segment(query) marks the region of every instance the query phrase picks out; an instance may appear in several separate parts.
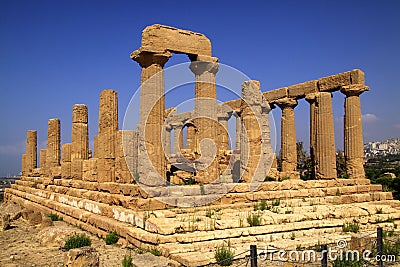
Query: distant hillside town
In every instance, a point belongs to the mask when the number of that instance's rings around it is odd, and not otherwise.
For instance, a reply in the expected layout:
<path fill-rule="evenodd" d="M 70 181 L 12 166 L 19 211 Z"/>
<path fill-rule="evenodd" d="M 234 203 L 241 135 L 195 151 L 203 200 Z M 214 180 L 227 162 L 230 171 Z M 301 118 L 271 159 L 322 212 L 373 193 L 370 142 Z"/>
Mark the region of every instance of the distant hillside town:
<path fill-rule="evenodd" d="M 400 138 L 393 138 L 380 142 L 370 142 L 366 144 L 364 144 L 364 151 L 365 159 L 367 160 L 373 158 L 379 157 L 380 156 L 391 155 L 400 154 Z"/>

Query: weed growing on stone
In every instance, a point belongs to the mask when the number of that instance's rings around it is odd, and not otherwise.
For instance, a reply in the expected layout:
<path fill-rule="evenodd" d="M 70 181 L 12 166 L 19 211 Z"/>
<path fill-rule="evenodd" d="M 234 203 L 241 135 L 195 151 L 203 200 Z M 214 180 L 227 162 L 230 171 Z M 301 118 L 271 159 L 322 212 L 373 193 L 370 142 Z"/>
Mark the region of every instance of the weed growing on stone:
<path fill-rule="evenodd" d="M 262 223 L 262 219 L 261 215 L 257 212 L 258 213 L 249 213 L 247 217 L 247 221 L 248 223 L 251 227 L 256 226 L 260 226 Z"/>
<path fill-rule="evenodd" d="M 63 248 L 66 250 L 75 249 L 73 248 L 78 248 L 91 245 L 91 241 L 90 238 L 83 234 L 79 234 L 81 235 L 75 235 L 68 238 Z"/>
<path fill-rule="evenodd" d="M 122 267 L 134 267 L 132 260 L 132 259 L 131 255 L 124 255 L 124 257 L 122 261 Z"/>
<path fill-rule="evenodd" d="M 228 241 L 228 245 L 226 246 L 223 244 L 222 246 L 218 246 L 216 247 L 215 258 L 219 265 L 224 266 L 230 266 L 232 263 L 234 254 L 232 250 L 230 245 L 230 241 Z"/>
<path fill-rule="evenodd" d="M 63 219 L 62 217 L 57 215 L 58 214 L 54 214 L 50 213 L 52 214 L 48 214 L 48 217 L 53 221 L 62 221 Z"/>
<path fill-rule="evenodd" d="M 349 224 L 344 224 L 342 227 L 343 232 L 349 232 L 358 233 L 360 228 L 358 223 L 347 223 Z"/>
<path fill-rule="evenodd" d="M 105 239 L 105 243 L 108 245 L 114 244 L 118 242 L 119 238 L 119 236 L 116 231 L 112 231 L 114 232 L 110 232 L 106 235 Z"/>

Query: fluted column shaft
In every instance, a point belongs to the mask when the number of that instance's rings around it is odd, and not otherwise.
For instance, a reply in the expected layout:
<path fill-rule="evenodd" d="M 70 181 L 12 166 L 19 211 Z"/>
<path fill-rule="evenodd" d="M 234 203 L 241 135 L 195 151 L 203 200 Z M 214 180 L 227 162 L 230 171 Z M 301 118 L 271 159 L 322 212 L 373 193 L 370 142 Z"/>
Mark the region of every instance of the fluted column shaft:
<path fill-rule="evenodd" d="M 137 61 L 142 68 L 140 95 L 140 124 L 143 128 L 142 132 L 144 140 L 145 149 L 151 164 L 161 177 L 166 178 L 166 171 L 167 167 L 165 154 L 163 152 L 163 142 L 162 138 L 163 124 L 165 115 L 164 80 L 164 72 L 163 68 L 165 64 L 171 56 L 171 53 L 167 52 L 163 53 L 155 53 L 144 51 L 135 51 L 131 56 L 133 60 Z M 145 167 L 149 168 L 150 166 Z"/>
<path fill-rule="evenodd" d="M 182 138 L 183 133 L 182 126 L 179 126 L 174 128 L 174 154 L 180 154 L 183 147 L 182 145 L 183 141 L 183 136 Z"/>
<path fill-rule="evenodd" d="M 313 177 L 315 177 L 315 171 L 316 173 L 315 166 L 315 157 L 316 137 L 316 129 L 315 108 L 316 104 L 315 103 L 316 99 L 316 95 L 315 93 L 311 93 L 311 94 L 306 95 L 306 100 L 310 105 L 310 134 L 309 132 L 310 138 L 310 155 L 313 167 L 312 172 Z"/>
<path fill-rule="evenodd" d="M 60 120 L 58 119 L 50 119 L 48 122 L 48 137 L 47 141 L 46 162 L 47 170 L 49 170 L 49 168 L 55 167 L 60 165 Z"/>
<path fill-rule="evenodd" d="M 196 140 L 196 130 L 194 125 L 189 124 L 187 127 L 187 133 L 186 144 L 186 148 L 190 150 L 190 152 L 195 152 Z"/>
<path fill-rule="evenodd" d="M 236 116 L 236 140 L 235 149 L 238 150 L 240 149 L 240 141 L 241 125 L 241 119 L 238 113 Z"/>
<path fill-rule="evenodd" d="M 208 57 L 201 61 L 195 61 L 191 63 L 190 68 L 195 75 L 195 118 L 193 121 L 197 128 L 198 145 L 201 145 L 200 149 L 195 149 L 200 152 L 200 153 L 205 166 L 202 170 L 198 172 L 198 179 L 202 180 L 198 182 L 209 183 L 215 180 L 219 177 L 219 164 L 217 155 L 219 151 L 218 132 L 217 110 L 216 93 L 216 74 L 218 70 L 218 64 L 216 58 Z M 213 155 L 213 150 L 217 154 Z"/>
<path fill-rule="evenodd" d="M 334 127 L 332 107 L 332 97 L 331 93 L 327 92 L 320 92 L 316 93 L 315 112 L 315 127 L 316 137 L 315 148 L 316 170 L 316 179 L 334 179 L 337 177 L 336 162 L 336 155 L 334 133 Z"/>
<path fill-rule="evenodd" d="M 370 89 L 368 87 L 360 84 L 356 84 L 350 86 L 342 87 L 341 92 L 346 95 L 344 106 L 345 111 L 344 120 L 344 149 L 346 165 L 346 171 L 350 178 L 355 179 L 365 178 L 365 173 L 363 165 L 364 157 L 362 125 L 361 105 L 360 100 L 360 94 Z"/>
<path fill-rule="evenodd" d="M 218 128 L 218 140 L 220 149 L 220 153 L 222 156 L 225 152 L 225 151 L 229 149 L 229 142 L 228 123 L 229 117 L 227 116 L 220 116 L 218 119 L 218 120 L 220 124 Z"/>
<path fill-rule="evenodd" d="M 296 134 L 295 120 L 294 109 L 297 105 L 297 100 L 288 98 L 284 98 L 274 102 L 282 109 L 281 128 L 281 150 L 282 168 L 282 172 L 291 172 L 296 171 L 297 167 Z"/>
<path fill-rule="evenodd" d="M 170 155 L 171 153 L 171 129 L 168 129 L 168 127 L 165 131 L 164 150 L 167 155 Z"/>
<path fill-rule="evenodd" d="M 85 160 L 88 159 L 89 150 L 88 145 L 89 147 L 88 134 L 88 114 L 87 105 L 77 104 L 73 106 L 72 125 L 72 133 L 71 156 L 71 160 L 77 159 L 81 159 Z"/>
<path fill-rule="evenodd" d="M 31 130 L 27 131 L 26 147 L 25 166 L 25 170 L 27 174 L 32 172 L 34 168 L 38 167 L 37 166 L 37 132 L 34 130 Z"/>

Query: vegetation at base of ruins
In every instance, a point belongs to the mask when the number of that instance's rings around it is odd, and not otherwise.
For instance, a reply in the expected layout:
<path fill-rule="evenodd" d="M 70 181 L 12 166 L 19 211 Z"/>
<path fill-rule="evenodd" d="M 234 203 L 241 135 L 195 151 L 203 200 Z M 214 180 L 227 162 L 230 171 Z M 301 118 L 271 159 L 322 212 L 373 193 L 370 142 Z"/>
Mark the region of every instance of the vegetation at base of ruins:
<path fill-rule="evenodd" d="M 154 255 L 155 256 L 161 256 L 161 252 L 155 247 L 153 248 L 148 250 L 148 252 Z"/>
<path fill-rule="evenodd" d="M 62 217 L 57 215 L 58 214 L 49 213 L 51 214 L 46 215 L 53 221 L 62 221 L 63 219 Z"/>
<path fill-rule="evenodd" d="M 395 255 L 397 260 L 398 257 L 400 257 L 400 237 L 399 233 L 394 231 L 395 230 L 391 230 L 387 231 L 383 231 L 383 255 Z"/>
<path fill-rule="evenodd" d="M 91 245 L 91 241 L 90 238 L 83 234 L 76 234 L 78 235 L 74 235 L 68 238 L 63 248 L 65 250 L 69 250 L 71 249 L 78 248 Z"/>
<path fill-rule="evenodd" d="M 184 184 L 187 185 L 194 185 L 196 184 L 196 180 L 192 177 L 188 177 L 190 178 L 184 179 Z"/>
<path fill-rule="evenodd" d="M 338 178 L 347 179 L 349 178 L 349 175 L 347 173 L 345 160 L 344 153 L 343 151 L 339 150 L 336 154 L 336 164 L 337 176 Z"/>
<path fill-rule="evenodd" d="M 395 219 L 391 217 L 388 217 L 384 222 L 394 223 Z"/>
<path fill-rule="evenodd" d="M 357 223 L 347 223 L 349 224 L 344 224 L 342 227 L 343 232 L 349 232 L 358 233 L 360 228 L 359 224 Z"/>
<path fill-rule="evenodd" d="M 131 255 L 124 255 L 124 258 L 122 260 L 122 267 L 135 267 L 135 265 L 133 264 Z"/>
<path fill-rule="evenodd" d="M 253 207 L 254 211 L 261 210 L 259 211 L 263 211 L 267 209 L 268 209 L 266 200 L 262 200 L 260 203 L 256 202 Z"/>
<path fill-rule="evenodd" d="M 206 215 L 205 216 L 209 218 L 211 218 L 215 213 L 215 211 L 210 209 L 207 209 L 206 211 Z"/>
<path fill-rule="evenodd" d="M 279 178 L 278 181 L 282 182 L 288 180 L 290 180 L 290 177 L 286 176 L 285 177 Z"/>
<path fill-rule="evenodd" d="M 260 226 L 262 223 L 262 218 L 260 213 L 259 212 L 253 213 L 255 212 L 252 212 L 247 215 L 247 221 L 248 223 L 251 227 L 256 226 Z"/>
<path fill-rule="evenodd" d="M 341 196 L 341 192 L 339 188 L 337 188 L 336 195 L 337 196 Z"/>
<path fill-rule="evenodd" d="M 264 178 L 264 182 L 270 182 L 275 181 L 277 180 L 273 177 L 267 176 Z"/>
<path fill-rule="evenodd" d="M 291 240 L 295 240 L 296 236 L 294 232 L 292 232 L 291 235 Z"/>
<path fill-rule="evenodd" d="M 369 159 L 364 165 L 366 177 L 371 180 L 371 184 L 381 184 L 383 191 L 388 192 L 392 192 L 394 199 L 400 200 L 400 155 L 387 155 L 385 156 L 381 156 L 377 158 Z M 397 178 L 392 178 L 388 173 L 394 174 Z"/>
<path fill-rule="evenodd" d="M 228 245 L 222 244 L 222 246 L 217 246 L 216 249 L 215 256 L 214 256 L 216 261 L 217 261 L 220 266 L 229 266 L 231 265 L 233 260 L 234 254 L 231 248 L 230 242 L 228 239 Z"/>
<path fill-rule="evenodd" d="M 110 232 L 106 235 L 105 239 L 105 243 L 108 245 L 111 245 L 117 243 L 119 239 L 119 236 L 116 231 L 112 231 L 114 232 Z"/>
<path fill-rule="evenodd" d="M 293 210 L 289 209 L 287 210 L 285 210 L 285 214 L 293 214 Z"/>
<path fill-rule="evenodd" d="M 280 206 L 280 199 L 276 199 L 272 201 L 272 206 Z"/>

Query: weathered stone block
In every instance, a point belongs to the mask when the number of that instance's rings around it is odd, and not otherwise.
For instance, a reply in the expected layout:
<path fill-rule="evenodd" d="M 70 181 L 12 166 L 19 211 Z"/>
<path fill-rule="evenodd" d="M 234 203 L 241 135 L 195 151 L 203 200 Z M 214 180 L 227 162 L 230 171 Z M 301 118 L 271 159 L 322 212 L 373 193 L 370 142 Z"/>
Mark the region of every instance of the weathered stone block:
<path fill-rule="evenodd" d="M 316 80 L 312 80 L 314 81 L 310 81 L 298 84 L 292 85 L 287 88 L 289 98 L 302 98 L 306 96 L 307 94 L 314 93 L 318 91 L 318 81 Z"/>
<path fill-rule="evenodd" d="M 351 84 L 360 84 L 364 85 L 365 84 L 364 73 L 362 70 L 357 69 L 350 71 L 351 75 Z"/>
<path fill-rule="evenodd" d="M 187 30 L 183 30 L 163 25 L 156 24 L 147 27 L 143 30 L 142 35 L 142 45 L 141 49 L 144 50 L 154 52 L 161 52 L 167 50 L 174 52 L 180 52 L 188 54 L 212 56 L 211 49 L 211 42 L 205 35 Z"/>
<path fill-rule="evenodd" d="M 284 88 L 280 88 L 273 90 L 265 92 L 263 94 L 265 98 L 268 102 L 273 102 L 278 99 L 287 97 L 288 95 L 287 87 L 282 87 Z"/>
<path fill-rule="evenodd" d="M 61 175 L 62 179 L 71 179 L 71 162 L 61 162 Z"/>
<path fill-rule="evenodd" d="M 341 73 L 334 75 L 325 77 L 318 79 L 318 83 L 319 89 L 321 92 L 330 91 L 334 91 L 340 89 L 341 86 L 346 86 L 351 84 L 351 76 L 350 72 L 343 72 L 345 73 Z"/>
<path fill-rule="evenodd" d="M 83 161 L 85 160 L 79 159 L 73 159 L 71 163 L 71 175 L 72 179 L 74 179 L 81 180 L 83 175 Z"/>
<path fill-rule="evenodd" d="M 115 180 L 115 163 L 113 159 L 97 159 L 98 181 L 99 182 L 114 182 Z"/>

